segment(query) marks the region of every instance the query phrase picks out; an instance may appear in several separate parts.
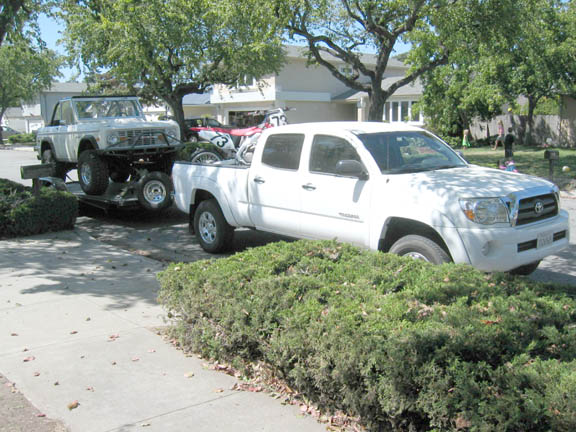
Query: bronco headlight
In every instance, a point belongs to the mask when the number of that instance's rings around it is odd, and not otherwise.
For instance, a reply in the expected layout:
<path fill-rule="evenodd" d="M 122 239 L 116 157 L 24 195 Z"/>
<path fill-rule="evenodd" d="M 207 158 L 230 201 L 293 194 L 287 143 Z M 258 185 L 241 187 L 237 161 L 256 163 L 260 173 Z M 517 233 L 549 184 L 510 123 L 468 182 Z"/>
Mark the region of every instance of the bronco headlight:
<path fill-rule="evenodd" d="M 107 141 L 108 145 L 116 145 L 120 140 L 120 139 L 117 133 L 111 133 L 111 134 L 107 136 Z"/>
<path fill-rule="evenodd" d="M 509 222 L 508 208 L 501 198 L 470 198 L 468 199 L 460 199 L 460 205 L 467 218 L 472 221 L 480 224 L 489 225 L 499 223 L 504 223 Z"/>

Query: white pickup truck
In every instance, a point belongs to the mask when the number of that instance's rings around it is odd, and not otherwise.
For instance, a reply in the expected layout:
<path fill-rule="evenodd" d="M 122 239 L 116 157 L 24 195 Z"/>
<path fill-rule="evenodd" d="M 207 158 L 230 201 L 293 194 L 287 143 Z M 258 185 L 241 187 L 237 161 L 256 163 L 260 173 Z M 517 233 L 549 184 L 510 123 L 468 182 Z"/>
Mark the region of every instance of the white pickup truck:
<path fill-rule="evenodd" d="M 517 274 L 528 274 L 535 270 L 540 260 L 567 247 L 569 240 L 569 220 L 567 212 L 559 208 L 559 188 L 542 178 L 471 165 L 440 139 L 420 128 L 379 123 L 327 123 L 285 125 L 266 130 L 258 141 L 250 166 L 227 161 L 202 165 L 176 161 L 172 175 L 175 191 L 175 201 L 179 209 L 190 214 L 190 225 L 204 251 L 217 253 L 229 248 L 235 227 L 247 227 L 299 238 L 320 239 L 335 239 L 373 249 L 405 255 L 435 263 L 466 263 L 485 271 L 510 271 Z"/>

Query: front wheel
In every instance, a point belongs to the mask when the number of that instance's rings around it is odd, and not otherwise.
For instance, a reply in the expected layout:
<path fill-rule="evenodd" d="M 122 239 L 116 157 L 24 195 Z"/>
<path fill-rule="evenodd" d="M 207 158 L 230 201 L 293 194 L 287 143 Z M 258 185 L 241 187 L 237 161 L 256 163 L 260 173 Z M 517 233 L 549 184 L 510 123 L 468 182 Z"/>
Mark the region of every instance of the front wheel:
<path fill-rule="evenodd" d="M 156 171 L 147 174 L 138 181 L 137 190 L 137 197 L 139 202 L 145 209 L 153 211 L 160 211 L 169 207 L 172 203 L 172 198 L 173 186 L 170 178 L 167 174 Z"/>
<path fill-rule="evenodd" d="M 194 229 L 197 239 L 201 246 L 206 252 L 213 253 L 217 253 L 224 252 L 232 246 L 234 230 L 227 222 L 216 200 L 210 199 L 200 203 L 194 215 Z"/>
<path fill-rule="evenodd" d="M 201 149 L 196 150 L 191 156 L 191 162 L 193 163 L 208 164 L 224 160 L 218 152 L 211 150 Z"/>
<path fill-rule="evenodd" d="M 109 171 L 108 166 L 104 158 L 99 155 L 95 152 L 91 150 L 86 150 L 80 154 L 78 161 L 78 176 L 80 185 L 82 189 L 86 194 L 95 195 L 102 195 L 106 190 L 109 184 Z"/>
<path fill-rule="evenodd" d="M 446 251 L 431 239 L 417 235 L 408 235 L 401 238 L 394 243 L 390 249 L 389 252 L 403 256 L 407 256 L 414 259 L 426 261 L 435 264 L 441 264 L 451 262 L 452 260 Z"/>

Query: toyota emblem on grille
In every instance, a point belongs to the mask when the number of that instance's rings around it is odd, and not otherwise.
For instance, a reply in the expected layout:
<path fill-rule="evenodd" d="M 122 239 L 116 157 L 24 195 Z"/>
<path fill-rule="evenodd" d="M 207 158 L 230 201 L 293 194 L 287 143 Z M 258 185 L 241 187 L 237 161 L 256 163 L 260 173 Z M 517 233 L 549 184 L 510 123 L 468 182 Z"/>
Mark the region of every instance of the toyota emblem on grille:
<path fill-rule="evenodd" d="M 534 206 L 534 211 L 537 215 L 541 214 L 544 210 L 544 203 L 541 201 L 537 201 Z"/>

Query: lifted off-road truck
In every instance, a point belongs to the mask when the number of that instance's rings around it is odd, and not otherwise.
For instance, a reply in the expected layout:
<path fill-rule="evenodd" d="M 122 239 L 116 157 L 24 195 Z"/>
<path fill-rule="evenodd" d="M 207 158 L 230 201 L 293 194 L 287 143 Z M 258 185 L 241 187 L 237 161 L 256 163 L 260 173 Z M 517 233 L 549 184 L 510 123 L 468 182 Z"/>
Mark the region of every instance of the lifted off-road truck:
<path fill-rule="evenodd" d="M 77 168 L 79 184 L 85 196 L 106 200 L 110 190 L 116 195 L 119 189 L 123 197 L 132 195 L 147 210 L 161 210 L 171 205 L 173 189 L 170 174 L 177 150 L 181 147 L 179 127 L 174 121 L 148 121 L 136 96 L 82 96 L 62 99 L 56 104 L 50 121 L 47 126 L 38 130 L 37 137 L 38 158 L 45 164 L 52 164 L 52 177 L 65 179 L 68 171 Z M 125 184 L 119 188 L 117 184 Z"/>

